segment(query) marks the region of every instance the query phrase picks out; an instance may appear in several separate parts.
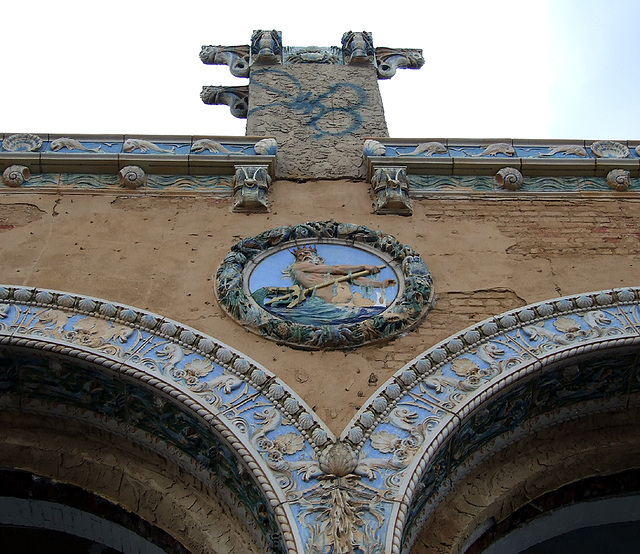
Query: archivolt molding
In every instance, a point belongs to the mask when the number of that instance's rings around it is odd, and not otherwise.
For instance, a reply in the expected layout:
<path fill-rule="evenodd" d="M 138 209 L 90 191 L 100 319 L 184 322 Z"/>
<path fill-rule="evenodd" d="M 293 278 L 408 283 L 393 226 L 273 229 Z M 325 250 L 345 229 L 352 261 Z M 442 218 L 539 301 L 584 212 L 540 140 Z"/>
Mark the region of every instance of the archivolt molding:
<path fill-rule="evenodd" d="M 170 395 L 186 409 L 211 424 L 249 468 L 270 503 L 284 537 L 284 550 L 354 552 L 399 552 L 412 542 L 405 529 L 415 527 L 433 509 L 449 478 L 483 448 L 492 448 L 491 440 L 523 427 L 529 419 L 596 401 L 606 409 L 623 408 L 640 389 L 640 380 L 631 362 L 620 370 L 606 355 L 640 345 L 640 288 L 626 288 L 584 294 L 538 303 L 485 320 L 430 348 L 395 374 L 361 409 L 338 441 L 297 395 L 268 371 L 227 346 L 188 327 L 147 312 L 93 298 L 40 289 L 0 285 L 0 344 L 6 349 L 22 347 L 80 359 L 117 371 Z M 589 354 L 607 350 L 594 363 Z"/>
<path fill-rule="evenodd" d="M 230 446 L 234 453 L 251 472 L 276 515 L 288 551 L 301 547 L 286 504 L 287 496 L 306 487 L 311 475 L 320 474 L 318 458 L 322 448 L 332 442 L 333 435 L 313 414 L 299 397 L 267 370 L 225 345 L 190 328 L 154 314 L 99 299 L 56 291 L 0 285 L 0 345 L 4 350 L 32 349 L 85 361 L 125 375 L 172 397 L 188 411 L 211 425 Z"/>
<path fill-rule="evenodd" d="M 492 439 L 523 424 L 529 418 L 573 403 L 622 396 L 625 400 L 618 405 L 624 406 L 629 395 L 638 388 L 637 377 L 629 372 L 619 375 L 604 365 L 586 369 L 577 366 L 574 361 L 598 350 L 622 349 L 640 344 L 640 291 L 636 288 L 625 288 L 562 298 L 532 305 L 491 318 L 469 328 L 429 349 L 394 375 L 367 403 L 342 434 L 342 440 L 352 445 L 359 459 L 356 470 L 378 485 L 385 487 L 395 502 L 389 520 L 395 522 L 385 530 L 386 552 L 398 552 L 407 544 L 404 529 L 408 520 L 413 522 L 424 505 L 435 501 L 439 488 L 465 459 Z M 565 362 L 560 374 L 546 379 L 542 370 L 558 366 Z"/>

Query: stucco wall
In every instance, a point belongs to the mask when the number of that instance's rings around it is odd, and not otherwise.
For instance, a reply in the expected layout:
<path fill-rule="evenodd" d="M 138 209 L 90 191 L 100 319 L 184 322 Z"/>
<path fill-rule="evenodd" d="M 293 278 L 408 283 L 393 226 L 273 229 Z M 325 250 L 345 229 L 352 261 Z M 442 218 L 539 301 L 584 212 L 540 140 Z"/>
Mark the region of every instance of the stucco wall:
<path fill-rule="evenodd" d="M 27 471 L 66 484 L 78 486 L 111 501 L 170 534 L 191 552 L 228 554 L 235 553 L 256 553 L 260 551 L 247 530 L 231 512 L 227 504 L 191 475 L 150 450 L 116 434 L 66 419 L 28 415 L 4 410 L 0 415 L 0 467 Z"/>
<path fill-rule="evenodd" d="M 247 354 L 291 385 L 337 434 L 378 386 L 419 353 L 466 326 L 509 309 L 558 296 L 613 287 L 637 285 L 640 260 L 640 238 L 637 225 L 640 201 L 608 195 L 538 200 L 433 199 L 414 202 L 414 216 L 373 216 L 369 185 L 360 181 L 317 181 L 302 183 L 277 181 L 270 192 L 272 213 L 248 215 L 231 213 L 229 200 L 199 197 L 168 197 L 78 194 L 58 195 L 15 193 L 0 197 L 0 282 L 77 292 L 147 309 L 192 326 Z M 349 352 L 303 352 L 279 345 L 245 331 L 218 307 L 212 290 L 212 275 L 229 248 L 240 239 L 279 225 L 329 219 L 357 223 L 395 235 L 398 240 L 418 250 L 434 277 L 437 305 L 418 329 L 385 345 L 372 345 Z"/>
<path fill-rule="evenodd" d="M 411 550 L 412 554 L 461 553 L 480 537 L 472 534 L 489 521 L 499 522 L 529 502 L 568 483 L 575 483 L 596 476 L 603 477 L 623 472 L 631 466 L 631 460 L 637 459 L 640 438 L 636 423 L 639 412 L 631 410 L 623 414 L 595 414 L 556 426 L 542 429 L 488 457 L 460 480 L 425 525 Z M 574 499 L 566 495 L 565 502 L 570 505 Z M 541 512 L 545 509 L 542 504 L 536 508 Z"/>
<path fill-rule="evenodd" d="M 368 65 L 354 67 L 321 64 L 307 65 L 253 67 L 249 89 L 250 100 L 247 127 L 247 135 L 276 137 L 279 147 L 277 170 L 279 176 L 290 179 L 361 177 L 365 175 L 362 160 L 362 146 L 365 138 L 387 136 L 387 130 L 375 67 Z"/>

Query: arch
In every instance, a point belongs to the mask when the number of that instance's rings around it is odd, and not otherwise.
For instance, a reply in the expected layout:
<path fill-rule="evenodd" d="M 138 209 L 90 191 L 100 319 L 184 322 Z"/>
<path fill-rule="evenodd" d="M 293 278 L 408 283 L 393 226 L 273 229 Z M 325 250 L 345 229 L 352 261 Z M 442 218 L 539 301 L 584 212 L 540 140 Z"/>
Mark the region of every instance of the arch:
<path fill-rule="evenodd" d="M 302 400 L 268 371 L 215 339 L 155 314 L 99 299 L 56 291 L 0 285 L 0 359 L 2 370 L 2 407 L 9 413 L 44 414 L 65 420 L 77 420 L 132 439 L 162 454 L 213 490 L 219 490 L 235 505 L 262 548 L 280 551 L 302 549 L 286 496 L 304 480 L 294 477 L 295 459 L 317 459 L 316 451 L 333 439 L 329 430 L 313 416 Z M 304 465 L 307 473 L 319 472 L 317 462 Z"/>
<path fill-rule="evenodd" d="M 492 453 L 540 428 L 582 415 L 604 411 L 625 411 L 638 402 L 637 356 L 640 345 L 640 315 L 638 288 L 626 288 L 567 297 L 535 304 L 488 319 L 453 336 L 423 353 L 395 374 L 365 405 L 342 434 L 342 440 L 353 447 L 358 459 L 355 472 L 384 495 L 380 495 L 379 510 L 385 517 L 379 528 L 385 552 L 408 551 L 420 528 L 459 478 Z"/>
<path fill-rule="evenodd" d="M 640 288 L 625 288 L 566 297 L 538 303 L 485 320 L 428 349 L 389 379 L 355 416 L 338 441 L 297 395 L 266 369 L 214 339 L 163 317 L 99 299 L 48 290 L 0 285 L 0 401 L 5 413 L 34 417 L 52 413 L 56 420 L 103 430 L 112 442 L 125 437 L 149 449 L 240 507 L 259 547 L 273 551 L 302 552 L 306 550 L 382 553 L 408 551 L 424 522 L 438 510 L 449 491 L 498 452 L 540 430 L 592 414 L 637 410 L 640 385 L 637 357 L 640 346 Z"/>

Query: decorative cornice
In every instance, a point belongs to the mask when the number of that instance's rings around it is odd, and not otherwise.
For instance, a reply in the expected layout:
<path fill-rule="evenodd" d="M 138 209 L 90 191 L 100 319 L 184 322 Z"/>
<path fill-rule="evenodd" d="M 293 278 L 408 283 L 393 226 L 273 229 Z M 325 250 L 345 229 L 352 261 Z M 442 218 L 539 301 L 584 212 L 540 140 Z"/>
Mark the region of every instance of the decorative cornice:
<path fill-rule="evenodd" d="M 9 140 L 9 150 L 0 147 L 0 170 L 5 173 L 0 188 L 4 185 L 17 190 L 33 187 L 48 188 L 69 187 L 69 182 L 60 175 L 115 175 L 125 166 L 137 166 L 148 175 L 151 188 L 162 189 L 172 184 L 155 181 L 153 176 L 200 176 L 202 188 L 211 188 L 207 178 L 229 176 L 227 188 L 238 164 L 266 166 L 271 177 L 275 177 L 275 159 L 277 152 L 277 145 L 274 138 L 252 137 L 233 137 L 110 135 L 42 135 L 37 142 L 39 149 L 28 149 L 29 144 L 24 143 L 21 150 L 15 150 L 20 141 L 10 139 L 20 135 L 0 135 L 4 147 Z M 99 188 L 117 184 L 115 180 L 107 178 L 88 186 Z M 187 178 L 185 183 L 178 188 L 187 189 L 199 186 L 194 179 Z M 96 181 L 96 176 L 88 179 Z"/>
<path fill-rule="evenodd" d="M 466 194 L 474 192 L 511 194 L 515 191 L 522 193 L 592 192 L 599 191 L 611 193 L 611 190 L 632 192 L 640 190 L 640 158 L 638 142 L 588 141 L 495 140 L 479 139 L 452 140 L 442 139 L 384 139 L 366 139 L 363 150 L 367 166 L 367 178 L 371 183 L 376 170 L 395 165 L 406 166 L 410 197 L 416 198 L 433 194 Z M 504 172 L 510 175 L 505 181 Z"/>
<path fill-rule="evenodd" d="M 246 78 L 250 76 L 250 67 L 261 65 L 318 64 L 345 65 L 371 65 L 376 68 L 379 79 L 388 79 L 394 76 L 398 68 L 419 69 L 425 64 L 421 49 L 374 47 L 371 33 L 366 31 L 358 32 L 348 31 L 343 34 L 340 47 L 336 46 L 321 47 L 313 46 L 283 46 L 281 32 L 274 30 L 255 30 L 252 35 L 250 45 L 223 46 L 202 46 L 200 58 L 203 63 L 209 65 L 227 65 L 234 76 Z M 205 102 L 217 104 L 221 102 Z"/>

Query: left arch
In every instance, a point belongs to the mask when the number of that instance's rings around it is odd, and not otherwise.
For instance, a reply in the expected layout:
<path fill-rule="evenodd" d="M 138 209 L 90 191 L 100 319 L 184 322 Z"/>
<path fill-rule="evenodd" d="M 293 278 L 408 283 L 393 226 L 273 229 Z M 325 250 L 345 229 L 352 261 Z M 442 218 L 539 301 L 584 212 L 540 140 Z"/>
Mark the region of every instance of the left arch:
<path fill-rule="evenodd" d="M 294 551 L 303 549 L 286 496 L 303 481 L 294 479 L 296 459 L 310 459 L 305 468 L 309 474 L 318 473 L 317 453 L 334 438 L 294 392 L 267 370 L 227 346 L 195 330 L 152 313 L 98 299 L 57 291 L 0 285 L 0 359 L 2 372 L 1 401 L 4 409 L 79 420 L 123 434 L 158 451 L 214 489 L 224 488 L 232 506 L 236 503 L 258 542 L 267 550 Z"/>

